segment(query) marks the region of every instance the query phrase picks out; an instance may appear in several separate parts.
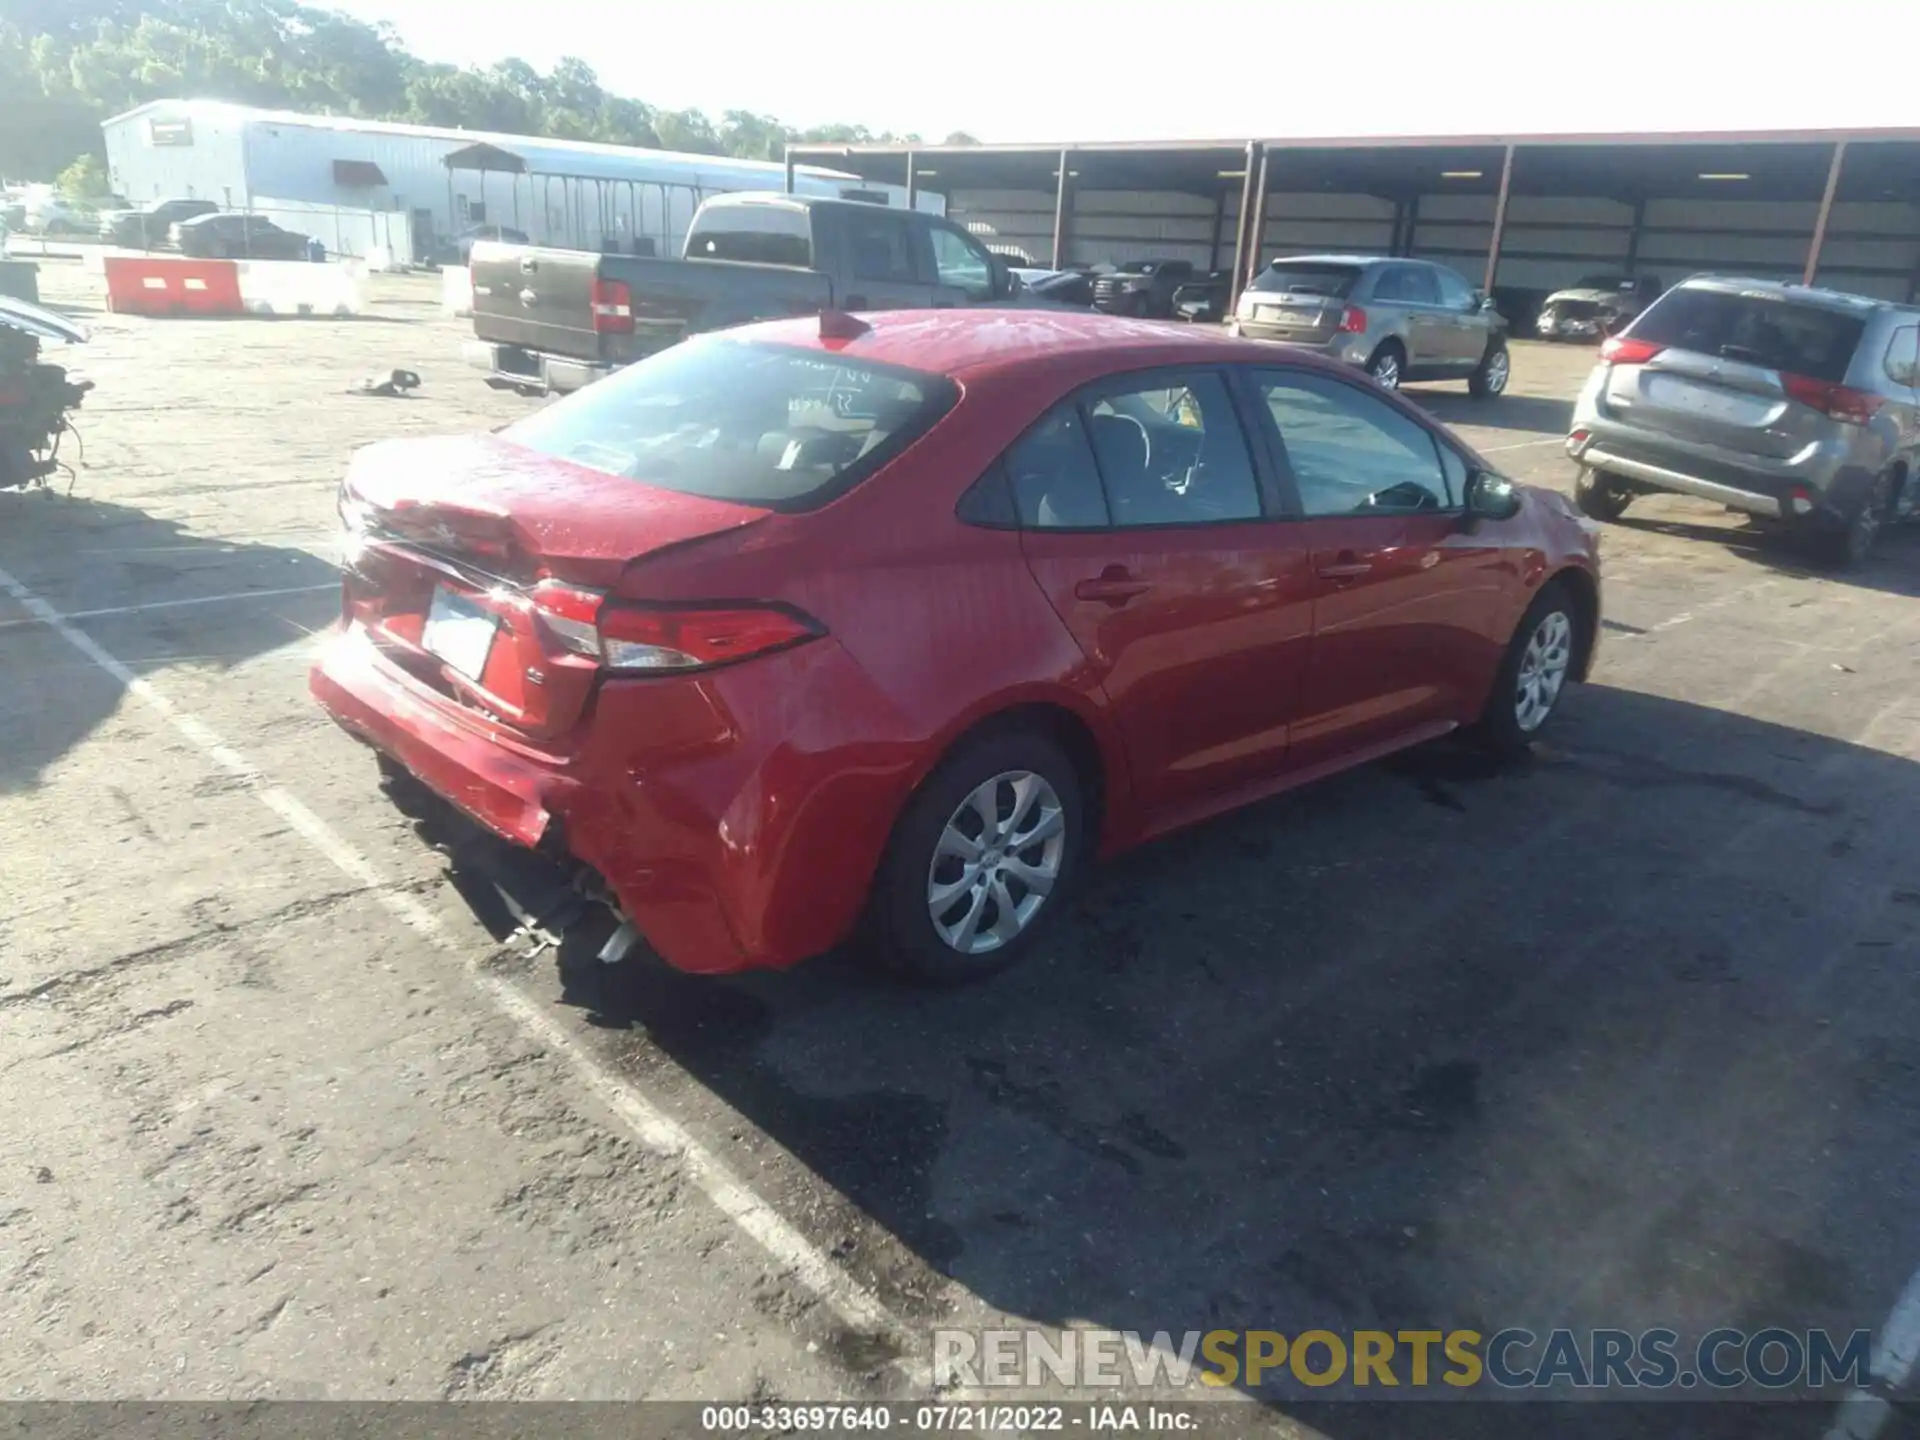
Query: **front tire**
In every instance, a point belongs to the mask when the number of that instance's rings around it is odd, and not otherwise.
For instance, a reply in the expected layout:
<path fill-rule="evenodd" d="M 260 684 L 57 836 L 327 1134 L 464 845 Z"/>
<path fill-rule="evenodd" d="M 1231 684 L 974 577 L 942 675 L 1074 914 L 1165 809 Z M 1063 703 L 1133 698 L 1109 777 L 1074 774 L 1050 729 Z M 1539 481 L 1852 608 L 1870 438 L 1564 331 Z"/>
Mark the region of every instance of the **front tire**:
<path fill-rule="evenodd" d="M 1507 345 L 1504 340 L 1497 338 L 1491 341 L 1478 366 L 1468 380 L 1469 393 L 1476 398 L 1485 399 L 1496 398 L 1504 392 L 1510 378 L 1511 359 Z"/>
<path fill-rule="evenodd" d="M 1524 753 L 1546 729 L 1556 713 L 1567 682 L 1573 678 L 1577 660 L 1587 642 L 1580 609 L 1568 584 L 1556 580 L 1545 586 L 1521 618 L 1503 658 L 1481 716 L 1468 733 L 1491 753 L 1510 756 Z"/>
<path fill-rule="evenodd" d="M 1614 522 L 1623 515 L 1634 498 L 1632 493 L 1614 477 L 1602 472 L 1586 469 L 1581 471 L 1575 482 L 1575 503 L 1582 513 L 1593 519 L 1605 522 Z"/>
<path fill-rule="evenodd" d="M 944 760 L 901 815 L 876 878 L 871 904 L 874 959 L 919 984 L 952 985 L 980 979 L 1013 965 L 1029 951 L 1035 936 L 1066 908 L 1066 896 L 1082 864 L 1086 815 L 1081 778 L 1065 751 L 1042 734 L 1023 730 L 996 732 L 963 744 Z"/>

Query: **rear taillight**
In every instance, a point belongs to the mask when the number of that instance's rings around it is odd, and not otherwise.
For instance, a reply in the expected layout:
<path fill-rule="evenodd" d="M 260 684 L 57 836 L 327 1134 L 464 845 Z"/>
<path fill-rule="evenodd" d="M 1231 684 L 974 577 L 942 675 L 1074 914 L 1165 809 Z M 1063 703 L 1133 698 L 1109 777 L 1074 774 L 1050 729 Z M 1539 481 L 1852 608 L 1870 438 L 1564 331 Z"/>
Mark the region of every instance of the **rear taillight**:
<path fill-rule="evenodd" d="M 1367 327 L 1367 318 L 1364 310 L 1356 306 L 1348 306 L 1343 310 L 1340 320 L 1340 330 L 1344 333 L 1363 333 Z"/>
<path fill-rule="evenodd" d="M 630 289 L 625 282 L 595 277 L 591 286 L 591 305 L 594 330 L 598 333 L 632 333 L 635 327 Z"/>
<path fill-rule="evenodd" d="M 1793 399 L 1812 408 L 1833 419 L 1854 424 L 1867 424 L 1884 404 L 1883 397 L 1812 377 L 1782 373 L 1781 380 L 1786 393 Z"/>
<path fill-rule="evenodd" d="M 547 630 L 568 649 L 598 660 L 611 670 L 633 673 L 684 672 L 708 668 L 783 649 L 825 633 L 815 621 L 777 606 L 658 606 L 609 598 L 598 592 L 548 580 L 535 587 L 531 597 Z"/>
<path fill-rule="evenodd" d="M 1649 341 L 1620 336 L 1613 336 L 1604 341 L 1599 350 L 1599 358 L 1604 361 L 1617 364 L 1642 364 L 1651 360 L 1663 350 L 1665 346 Z"/>

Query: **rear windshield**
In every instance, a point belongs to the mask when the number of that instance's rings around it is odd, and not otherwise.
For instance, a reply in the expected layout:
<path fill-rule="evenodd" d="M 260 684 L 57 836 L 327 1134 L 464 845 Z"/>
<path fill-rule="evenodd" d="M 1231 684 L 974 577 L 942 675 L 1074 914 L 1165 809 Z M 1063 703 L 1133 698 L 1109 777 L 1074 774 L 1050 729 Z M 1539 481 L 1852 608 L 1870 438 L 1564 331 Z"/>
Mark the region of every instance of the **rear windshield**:
<path fill-rule="evenodd" d="M 715 338 L 685 342 L 648 358 L 504 428 L 502 438 L 537 452 L 676 492 L 779 509 L 804 509 L 832 498 L 877 469 L 947 411 L 958 392 L 942 377 L 897 368 L 853 364 L 824 353 Z"/>
<path fill-rule="evenodd" d="M 1626 334 L 1659 344 L 1835 383 L 1844 379 L 1865 323 L 1861 317 L 1763 294 L 1733 293 L 1701 288 L 1683 288 L 1668 291 L 1631 325 Z"/>
<path fill-rule="evenodd" d="M 1358 267 L 1330 264 L 1308 263 L 1276 263 L 1261 271 L 1253 280 L 1249 288 L 1255 291 L 1293 293 L 1343 299 L 1349 295 L 1360 273 Z"/>
<path fill-rule="evenodd" d="M 695 233 L 688 242 L 687 258 L 706 259 L 805 267 L 811 264 L 810 240 L 803 235 L 762 230 L 702 230 Z"/>

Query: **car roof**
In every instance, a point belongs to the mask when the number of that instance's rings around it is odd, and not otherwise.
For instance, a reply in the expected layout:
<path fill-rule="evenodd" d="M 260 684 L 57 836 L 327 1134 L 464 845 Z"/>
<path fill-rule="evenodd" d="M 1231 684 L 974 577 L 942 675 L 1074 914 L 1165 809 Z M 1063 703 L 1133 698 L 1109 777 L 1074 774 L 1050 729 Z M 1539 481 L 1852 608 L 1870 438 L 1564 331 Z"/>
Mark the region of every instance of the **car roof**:
<path fill-rule="evenodd" d="M 1827 288 L 1777 280 L 1715 274 L 1700 274 L 1687 277 L 1672 289 L 1705 289 L 1728 294 L 1761 292 L 1785 300 L 1807 303 L 1839 312 L 1864 315 L 1877 311 L 1908 311 L 1915 308 L 1890 301 Z"/>
<path fill-rule="evenodd" d="M 1074 375 L 1076 384 L 1102 374 L 1167 365 L 1275 361 L 1333 370 L 1332 364 L 1302 351 L 1228 337 L 1218 332 L 1170 322 L 1146 321 L 1077 310 L 980 307 L 932 310 L 893 310 L 861 315 L 867 330 L 847 340 L 824 335 L 821 316 L 766 322 L 726 332 L 739 338 L 816 349 L 848 358 L 944 375 L 960 380 L 1050 372 L 1057 376 Z"/>
<path fill-rule="evenodd" d="M 1333 264 L 1363 267 L 1391 262 L 1430 266 L 1431 262 L 1408 258 L 1346 253 L 1309 253 L 1278 256 L 1268 263 L 1273 266 L 1301 264 Z"/>

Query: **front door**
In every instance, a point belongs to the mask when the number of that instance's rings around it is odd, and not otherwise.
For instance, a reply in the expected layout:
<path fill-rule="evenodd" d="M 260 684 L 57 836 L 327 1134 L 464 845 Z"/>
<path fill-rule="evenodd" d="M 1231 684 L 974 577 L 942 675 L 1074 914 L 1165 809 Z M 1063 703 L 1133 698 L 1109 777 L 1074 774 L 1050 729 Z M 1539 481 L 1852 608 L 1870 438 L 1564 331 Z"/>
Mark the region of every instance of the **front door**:
<path fill-rule="evenodd" d="M 1452 446 L 1392 402 L 1358 385 L 1314 372 L 1277 369 L 1260 371 L 1255 382 L 1271 418 L 1308 543 L 1314 580 L 1313 637 L 1304 706 L 1292 730 L 1289 764 L 1312 765 L 1392 741 L 1433 722 L 1467 718 L 1478 710 L 1482 677 L 1490 683 L 1496 652 L 1487 638 L 1512 580 L 1510 559 L 1500 548 L 1462 532 L 1460 520 L 1468 465 Z"/>
<path fill-rule="evenodd" d="M 1148 828 L 1172 822 L 1233 788 L 1283 769 L 1291 716 L 1300 699 L 1307 661 L 1312 584 L 1302 528 L 1267 519 L 1268 494 L 1224 375 L 1210 369 L 1123 377 L 1087 390 L 1058 406 L 1007 452 L 1007 469 L 1022 521 L 1022 544 L 1030 570 L 1078 644 L 1113 705 Z"/>

